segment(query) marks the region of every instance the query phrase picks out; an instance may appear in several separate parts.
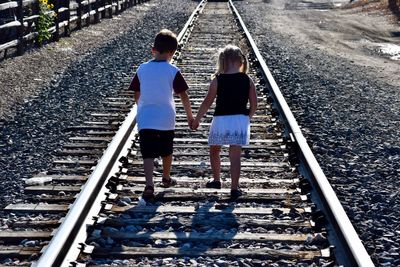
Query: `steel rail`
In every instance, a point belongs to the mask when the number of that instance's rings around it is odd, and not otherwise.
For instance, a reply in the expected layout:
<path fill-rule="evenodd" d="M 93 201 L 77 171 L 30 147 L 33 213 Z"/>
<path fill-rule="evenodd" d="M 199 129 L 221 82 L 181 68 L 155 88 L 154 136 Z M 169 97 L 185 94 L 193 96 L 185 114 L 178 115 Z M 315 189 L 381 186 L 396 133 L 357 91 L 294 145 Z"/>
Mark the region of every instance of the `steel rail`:
<path fill-rule="evenodd" d="M 179 44 L 182 45 L 182 43 L 188 39 L 189 35 L 189 27 L 192 26 L 195 19 L 199 14 L 205 6 L 206 0 L 202 0 L 197 6 L 180 32 L 177 37 L 178 41 Z"/>
<path fill-rule="evenodd" d="M 100 160 L 65 217 L 64 220 L 36 264 L 34 262 L 32 266 L 42 267 L 57 266 L 70 266 L 71 262 L 75 261 L 82 248 L 79 244 L 85 242 L 86 238 L 86 226 L 94 223 L 94 216 L 97 216 L 102 207 L 101 202 L 105 200 L 108 189 L 104 188 L 110 177 L 119 170 L 119 165 L 116 164 L 121 156 L 126 155 L 127 148 L 131 147 L 134 136 L 137 110 L 135 105 L 130 112 L 123 123 Z"/>
<path fill-rule="evenodd" d="M 137 107 L 135 104 L 126 118 L 92 173 L 75 201 L 72 205 L 60 226 L 47 247 L 45 247 L 43 253 L 37 262 L 33 262 L 31 266 L 40 267 L 47 267 L 51 266 L 58 267 L 71 266 L 85 246 L 84 242 L 87 238 L 87 225 L 92 225 L 95 221 L 95 216 L 97 216 L 102 207 L 102 202 L 106 199 L 108 190 L 105 186 L 111 176 L 118 172 L 120 164 L 117 162 L 122 156 L 126 156 L 128 150 L 132 145 L 135 133 L 137 132 L 136 121 Z M 188 38 L 194 20 L 204 7 L 206 0 L 202 0 L 197 6 L 180 32 L 177 38 L 180 45 L 182 44 L 183 40 Z"/>
<path fill-rule="evenodd" d="M 324 211 L 327 211 L 330 221 L 340 229 L 339 243 L 333 240 L 333 243 L 336 247 L 336 252 L 344 256 L 337 259 L 338 263 L 347 266 L 355 266 L 354 264 L 365 267 L 374 266 L 371 259 L 349 219 L 328 180 L 307 143 L 293 114 L 290 109 L 281 92 L 267 65 L 258 49 L 256 44 L 241 17 L 238 11 L 231 0 L 229 0 L 229 4 L 242 28 L 253 51 L 259 63 L 265 77 L 269 85 L 269 89 L 282 118 L 290 130 L 292 137 L 297 144 L 299 152 L 306 169 L 302 171 L 309 171 L 308 177 L 312 178 L 323 198 Z"/>

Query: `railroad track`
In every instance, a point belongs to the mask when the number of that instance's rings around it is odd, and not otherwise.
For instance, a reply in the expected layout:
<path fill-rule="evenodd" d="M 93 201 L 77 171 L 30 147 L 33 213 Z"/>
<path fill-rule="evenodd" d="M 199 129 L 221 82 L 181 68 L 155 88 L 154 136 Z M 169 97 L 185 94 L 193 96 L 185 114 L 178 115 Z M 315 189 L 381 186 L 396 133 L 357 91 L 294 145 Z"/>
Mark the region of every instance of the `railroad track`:
<path fill-rule="evenodd" d="M 241 186 L 245 194 L 233 202 L 230 198 L 227 152 L 222 153 L 223 190 L 207 189 L 203 186 L 211 175 L 208 160 L 207 133 L 213 110 L 208 112 L 200 129 L 196 132 L 188 130 L 182 105 L 177 104 L 177 122 L 172 175 L 178 180 L 178 186 L 166 189 L 156 185 L 156 202 L 151 204 L 139 199 L 145 183 L 135 122 L 136 108 L 132 106 L 133 92 L 121 92 L 120 96 L 107 99 L 107 112 L 92 114 L 96 120 L 72 128 L 77 135 L 59 151 L 60 159 L 54 160 L 55 167 L 39 179 L 45 184 L 25 187 L 29 203 L 8 205 L 5 210 L 15 216 L 8 229 L 0 232 L 0 257 L 23 265 L 52 266 L 98 266 L 111 263 L 130 265 L 189 266 L 266 266 L 270 264 L 293 266 L 300 264 L 360 266 L 373 266 L 371 261 L 310 150 L 267 67 L 232 2 L 201 1 L 178 37 L 182 46 L 174 59 L 189 83 L 192 106 L 195 113 L 207 91 L 214 65 L 217 49 L 229 43 L 240 44 L 250 57 L 250 74 L 255 82 L 258 93 L 259 107 L 251 123 L 251 143 L 243 150 Z M 161 161 L 155 160 L 155 184 L 161 181 Z M 123 114 L 128 114 L 122 124 Z"/>

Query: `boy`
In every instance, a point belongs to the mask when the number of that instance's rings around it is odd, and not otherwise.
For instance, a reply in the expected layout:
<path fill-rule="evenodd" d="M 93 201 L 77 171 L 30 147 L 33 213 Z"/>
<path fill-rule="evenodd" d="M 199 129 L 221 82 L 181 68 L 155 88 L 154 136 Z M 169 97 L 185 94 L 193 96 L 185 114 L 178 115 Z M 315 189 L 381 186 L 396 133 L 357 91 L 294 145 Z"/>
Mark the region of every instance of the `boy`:
<path fill-rule="evenodd" d="M 189 127 L 192 125 L 193 117 L 190 102 L 187 92 L 188 86 L 177 67 L 171 64 L 170 61 L 178 47 L 178 43 L 175 34 L 167 29 L 163 29 L 156 35 L 152 51 L 154 59 L 140 65 L 130 85 L 129 89 L 134 90 L 134 94 L 135 100 L 138 106 L 137 115 L 137 119 L 140 141 L 140 148 L 144 163 L 144 169 L 146 181 L 146 185 L 142 195 L 143 199 L 147 201 L 154 198 L 154 185 L 153 178 L 154 158 L 161 156 L 163 163 L 163 171 L 162 184 L 165 188 L 176 184 L 176 180 L 170 177 L 170 173 L 172 161 L 173 142 L 175 125 L 175 105 L 173 93 L 179 94 L 186 113 Z"/>

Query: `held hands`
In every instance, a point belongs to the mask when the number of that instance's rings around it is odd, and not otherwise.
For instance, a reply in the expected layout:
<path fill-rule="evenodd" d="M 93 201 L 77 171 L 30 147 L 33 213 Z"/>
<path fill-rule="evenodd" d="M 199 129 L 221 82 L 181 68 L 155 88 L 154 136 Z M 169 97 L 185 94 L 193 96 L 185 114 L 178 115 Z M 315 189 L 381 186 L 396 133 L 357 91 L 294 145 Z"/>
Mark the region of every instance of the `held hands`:
<path fill-rule="evenodd" d="M 197 129 L 199 126 L 199 121 L 196 117 L 196 119 L 191 118 L 189 119 L 188 120 L 188 125 L 191 130 L 197 130 Z"/>
<path fill-rule="evenodd" d="M 194 119 L 190 128 L 192 129 L 190 130 L 197 130 L 199 126 L 199 124 L 200 124 L 198 119 Z"/>

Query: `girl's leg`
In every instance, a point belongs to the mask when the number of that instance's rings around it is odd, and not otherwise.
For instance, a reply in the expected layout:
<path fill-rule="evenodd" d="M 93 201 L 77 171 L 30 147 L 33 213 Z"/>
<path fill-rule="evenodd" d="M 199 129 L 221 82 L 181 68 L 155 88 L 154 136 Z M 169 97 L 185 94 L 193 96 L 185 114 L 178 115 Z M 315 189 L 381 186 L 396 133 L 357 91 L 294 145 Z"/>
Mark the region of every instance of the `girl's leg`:
<path fill-rule="evenodd" d="M 231 184 L 231 190 L 236 190 L 238 189 L 239 181 L 241 166 L 241 159 L 240 161 L 241 153 L 241 146 L 235 145 L 230 145 L 229 150 L 230 164 Z"/>
<path fill-rule="evenodd" d="M 221 167 L 220 160 L 220 154 L 221 146 L 215 145 L 211 145 L 210 148 L 210 162 L 212 170 L 214 181 L 220 181 L 220 171 Z"/>

